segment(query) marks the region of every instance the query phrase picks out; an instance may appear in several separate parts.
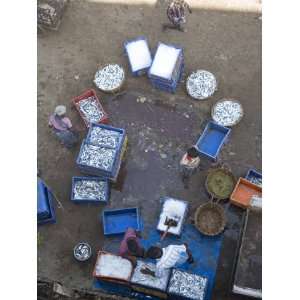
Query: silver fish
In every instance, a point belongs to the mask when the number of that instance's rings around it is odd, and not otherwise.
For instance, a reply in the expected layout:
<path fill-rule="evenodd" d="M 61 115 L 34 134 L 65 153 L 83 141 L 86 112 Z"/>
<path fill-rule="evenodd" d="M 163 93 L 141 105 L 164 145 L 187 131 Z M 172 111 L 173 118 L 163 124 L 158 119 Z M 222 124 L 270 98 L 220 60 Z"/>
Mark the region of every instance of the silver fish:
<path fill-rule="evenodd" d="M 106 192 L 106 188 L 107 182 L 104 181 L 88 180 L 83 179 L 75 182 L 73 191 L 74 195 L 74 199 L 79 200 L 84 199 L 105 201 Z"/>

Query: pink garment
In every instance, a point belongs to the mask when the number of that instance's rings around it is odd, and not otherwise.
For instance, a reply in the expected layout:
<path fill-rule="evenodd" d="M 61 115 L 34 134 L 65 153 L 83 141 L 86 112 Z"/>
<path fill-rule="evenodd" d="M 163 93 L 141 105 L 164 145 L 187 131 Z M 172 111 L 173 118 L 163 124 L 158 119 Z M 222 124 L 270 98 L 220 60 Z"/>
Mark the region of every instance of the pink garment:
<path fill-rule="evenodd" d="M 127 240 L 132 238 L 135 239 L 139 246 L 140 248 L 140 244 L 138 238 L 134 229 L 132 228 L 128 228 L 122 241 L 120 245 L 119 254 L 121 256 L 128 255 L 130 254 L 127 245 Z"/>
<path fill-rule="evenodd" d="M 69 118 L 67 117 L 65 117 L 61 118 L 61 119 L 54 114 L 50 116 L 49 121 L 49 125 L 54 127 L 54 128 L 58 130 L 63 131 L 70 129 L 72 126 L 72 124 Z"/>

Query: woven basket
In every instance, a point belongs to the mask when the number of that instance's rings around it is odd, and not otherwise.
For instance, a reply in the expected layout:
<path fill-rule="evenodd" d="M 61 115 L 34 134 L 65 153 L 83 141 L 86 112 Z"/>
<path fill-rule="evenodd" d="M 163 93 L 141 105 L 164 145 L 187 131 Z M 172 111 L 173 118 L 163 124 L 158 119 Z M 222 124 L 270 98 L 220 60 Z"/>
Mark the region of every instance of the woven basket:
<path fill-rule="evenodd" d="M 220 124 L 220 125 L 228 127 L 232 127 L 236 125 L 240 122 L 244 115 L 244 111 L 242 106 L 240 102 L 238 100 L 232 99 L 228 99 L 224 98 L 218 101 L 212 106 L 211 111 L 211 116 L 214 122 L 218 123 L 214 118 L 215 109 L 218 104 L 225 101 L 229 101 L 240 104 L 241 109 L 241 113 L 242 113 L 239 119 L 236 120 L 233 124 L 229 125 L 224 125 Z"/>
<path fill-rule="evenodd" d="M 229 198 L 231 194 L 234 189 L 236 181 L 236 179 L 235 177 L 230 170 L 224 167 L 218 167 L 220 168 L 215 168 L 210 170 L 207 177 L 205 182 L 205 186 L 207 191 L 213 198 L 221 200 L 224 200 Z M 230 178 L 232 183 L 230 188 L 226 194 L 217 194 L 213 191 L 210 189 L 209 184 L 210 181 L 213 180 L 217 173 L 221 173 L 219 172 L 223 173 L 223 175 L 228 177 Z"/>
<path fill-rule="evenodd" d="M 222 206 L 218 204 L 211 201 L 204 204 L 198 207 L 195 213 L 194 220 L 196 228 L 204 235 L 213 236 L 220 234 L 224 229 L 226 224 L 226 219 L 224 210 Z"/>

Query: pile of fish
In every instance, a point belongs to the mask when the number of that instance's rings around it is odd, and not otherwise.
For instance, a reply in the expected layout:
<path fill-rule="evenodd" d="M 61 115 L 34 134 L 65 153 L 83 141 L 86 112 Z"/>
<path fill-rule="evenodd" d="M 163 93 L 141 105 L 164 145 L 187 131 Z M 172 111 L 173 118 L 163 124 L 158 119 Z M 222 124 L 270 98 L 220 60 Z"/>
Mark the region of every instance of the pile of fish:
<path fill-rule="evenodd" d="M 173 294 L 195 300 L 205 300 L 205 295 L 206 287 L 208 282 L 207 278 L 198 275 L 185 272 L 175 269 L 173 269 L 168 289 L 168 293 Z"/>
<path fill-rule="evenodd" d="M 137 265 L 132 276 L 131 281 L 133 283 L 139 284 L 145 286 L 157 289 L 164 291 L 166 291 L 167 286 L 170 273 L 170 269 L 164 269 L 161 277 L 155 277 L 141 273 L 141 269 L 147 268 L 151 270 L 151 271 L 155 271 L 156 265 L 152 263 L 146 263 L 138 259 L 137 264 Z"/>
<path fill-rule="evenodd" d="M 125 75 L 124 69 L 118 65 L 116 64 L 110 64 L 96 72 L 94 80 L 95 85 L 101 90 L 110 92 L 116 90 L 120 87 L 123 82 Z"/>
<path fill-rule="evenodd" d="M 109 171 L 112 169 L 114 161 L 116 154 L 116 150 L 88 144 L 84 144 L 79 159 L 79 163 L 88 166 Z"/>
<path fill-rule="evenodd" d="M 258 186 L 262 187 L 262 178 L 259 178 L 255 176 L 252 176 L 248 178 L 248 182 L 249 181 L 254 184 Z"/>
<path fill-rule="evenodd" d="M 81 261 L 85 261 L 91 257 L 91 247 L 86 243 L 80 243 L 76 245 L 74 249 L 74 256 L 77 260 Z"/>
<path fill-rule="evenodd" d="M 243 109 L 240 103 L 235 100 L 231 99 L 225 99 L 222 101 L 217 102 L 212 111 L 212 117 L 214 121 L 220 125 L 225 126 L 232 126 L 238 123 L 241 118 L 242 118 L 243 114 Z"/>
<path fill-rule="evenodd" d="M 102 254 L 98 257 L 95 268 L 95 275 L 97 276 L 104 277 L 108 277 L 117 279 L 128 280 L 130 277 L 133 267 L 132 268 L 132 263 L 127 259 L 123 258 L 120 256 L 115 255 L 107 253 L 103 254 Z"/>
<path fill-rule="evenodd" d="M 93 144 L 100 145 L 108 147 L 115 148 L 119 145 L 120 139 L 120 133 L 116 131 L 110 130 L 95 126 L 93 126 L 89 137 L 89 142 Z"/>
<path fill-rule="evenodd" d="M 198 71 L 192 73 L 188 78 L 186 82 L 186 86 L 188 94 L 193 98 L 200 100 L 206 99 L 207 98 L 213 95 L 217 88 L 217 82 L 215 76 L 211 73 L 207 71 L 203 70 L 196 70 Z"/>
<path fill-rule="evenodd" d="M 79 200 L 96 200 L 105 201 L 106 199 L 106 184 L 108 184 L 104 181 L 97 180 L 80 180 L 75 182 L 73 191 L 74 195 L 74 199 Z"/>
<path fill-rule="evenodd" d="M 93 122 L 97 123 L 103 118 L 104 114 L 104 113 L 99 106 L 97 100 L 95 96 L 91 96 L 78 102 L 79 107 L 80 111 L 84 114 L 85 119 L 89 122 Z"/>

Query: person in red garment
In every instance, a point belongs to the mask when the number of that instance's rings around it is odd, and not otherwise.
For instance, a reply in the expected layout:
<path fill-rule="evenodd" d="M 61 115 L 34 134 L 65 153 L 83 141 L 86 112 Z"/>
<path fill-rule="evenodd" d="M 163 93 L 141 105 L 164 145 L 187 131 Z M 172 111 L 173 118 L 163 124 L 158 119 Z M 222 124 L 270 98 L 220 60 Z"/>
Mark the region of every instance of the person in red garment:
<path fill-rule="evenodd" d="M 136 257 L 141 257 L 142 259 L 145 255 L 145 249 L 141 246 L 140 241 L 140 234 L 137 232 L 132 228 L 128 228 L 122 241 L 120 245 L 119 254 L 121 256 L 125 258 L 128 258 L 135 266 L 136 264 Z"/>

